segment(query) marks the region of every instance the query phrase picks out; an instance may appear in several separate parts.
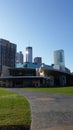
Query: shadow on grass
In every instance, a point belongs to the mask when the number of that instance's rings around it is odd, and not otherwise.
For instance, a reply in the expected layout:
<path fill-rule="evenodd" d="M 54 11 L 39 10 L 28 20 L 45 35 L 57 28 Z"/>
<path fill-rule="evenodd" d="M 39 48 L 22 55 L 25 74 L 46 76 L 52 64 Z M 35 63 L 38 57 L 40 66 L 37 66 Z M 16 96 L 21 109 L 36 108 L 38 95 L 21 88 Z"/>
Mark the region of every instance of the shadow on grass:
<path fill-rule="evenodd" d="M 30 130 L 30 126 L 19 125 L 16 125 L 12 126 L 0 126 L 0 130 Z"/>

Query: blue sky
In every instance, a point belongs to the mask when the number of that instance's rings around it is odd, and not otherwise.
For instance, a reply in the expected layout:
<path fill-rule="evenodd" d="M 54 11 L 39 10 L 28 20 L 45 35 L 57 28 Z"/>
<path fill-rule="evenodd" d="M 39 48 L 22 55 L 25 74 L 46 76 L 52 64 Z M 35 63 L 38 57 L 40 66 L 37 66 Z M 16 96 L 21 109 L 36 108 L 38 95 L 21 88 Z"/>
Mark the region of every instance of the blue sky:
<path fill-rule="evenodd" d="M 22 51 L 24 55 L 24 62 L 25 60 L 25 48 L 28 46 L 32 46 L 33 48 L 33 58 L 37 56 L 41 56 L 43 62 L 50 65 L 50 64 L 54 63 L 53 52 L 54 50 L 63 49 L 65 52 L 65 65 L 73 71 L 73 0 L 0 0 L 0 38 L 4 38 L 8 40 L 17 44 L 17 49 L 18 51 Z"/>

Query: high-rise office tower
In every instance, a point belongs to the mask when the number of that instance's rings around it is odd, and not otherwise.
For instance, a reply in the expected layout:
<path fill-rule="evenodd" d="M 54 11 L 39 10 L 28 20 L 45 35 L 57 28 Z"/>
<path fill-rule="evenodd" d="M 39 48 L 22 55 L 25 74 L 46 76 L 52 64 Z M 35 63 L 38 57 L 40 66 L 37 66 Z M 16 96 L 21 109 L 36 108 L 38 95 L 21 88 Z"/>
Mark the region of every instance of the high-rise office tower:
<path fill-rule="evenodd" d="M 54 68 L 56 69 L 65 70 L 65 63 L 64 54 L 64 50 L 58 50 L 54 51 Z"/>
<path fill-rule="evenodd" d="M 16 51 L 16 44 L 12 43 L 9 41 L 4 39 L 0 39 L 0 74 L 2 70 L 2 66 L 13 67 L 15 67 Z"/>
<path fill-rule="evenodd" d="M 20 50 L 20 52 L 17 52 L 16 55 L 16 63 L 22 63 L 23 65 L 23 54 Z"/>
<path fill-rule="evenodd" d="M 42 58 L 40 57 L 35 57 L 34 59 L 34 63 L 41 64 L 42 62 Z"/>
<path fill-rule="evenodd" d="M 26 62 L 32 63 L 32 47 L 26 47 Z"/>

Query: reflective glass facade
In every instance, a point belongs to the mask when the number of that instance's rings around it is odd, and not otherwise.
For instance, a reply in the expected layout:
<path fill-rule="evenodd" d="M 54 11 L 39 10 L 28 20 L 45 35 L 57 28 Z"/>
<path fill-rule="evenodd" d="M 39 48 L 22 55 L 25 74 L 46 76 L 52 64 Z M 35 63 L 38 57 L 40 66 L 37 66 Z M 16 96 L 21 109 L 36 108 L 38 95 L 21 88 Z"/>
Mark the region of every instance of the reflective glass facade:
<path fill-rule="evenodd" d="M 16 44 L 10 42 L 4 39 L 0 39 L 0 73 L 2 69 L 2 66 L 15 67 L 15 63 L 16 53 Z"/>

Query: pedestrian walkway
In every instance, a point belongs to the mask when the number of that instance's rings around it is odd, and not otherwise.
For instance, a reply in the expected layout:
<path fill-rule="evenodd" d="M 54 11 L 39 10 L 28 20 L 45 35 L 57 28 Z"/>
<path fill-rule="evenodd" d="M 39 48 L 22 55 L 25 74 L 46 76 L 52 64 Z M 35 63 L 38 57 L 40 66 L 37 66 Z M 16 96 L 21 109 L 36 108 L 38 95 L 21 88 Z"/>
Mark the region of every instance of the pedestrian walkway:
<path fill-rule="evenodd" d="M 37 92 L 29 92 L 16 88 L 18 89 L 14 89 L 12 88 L 8 90 L 12 91 L 17 92 L 22 95 L 26 97 L 28 100 L 30 104 L 31 110 L 31 118 L 32 116 L 31 128 L 29 129 L 34 130 L 73 130 L 73 96 L 69 96 L 56 94 L 43 93 Z"/>

